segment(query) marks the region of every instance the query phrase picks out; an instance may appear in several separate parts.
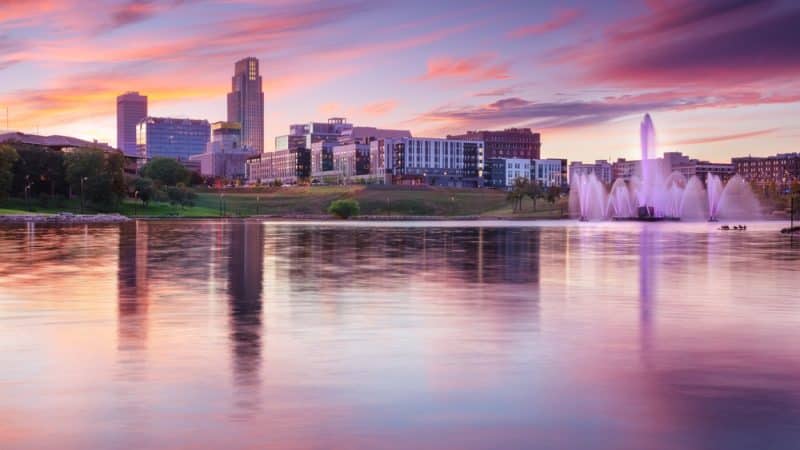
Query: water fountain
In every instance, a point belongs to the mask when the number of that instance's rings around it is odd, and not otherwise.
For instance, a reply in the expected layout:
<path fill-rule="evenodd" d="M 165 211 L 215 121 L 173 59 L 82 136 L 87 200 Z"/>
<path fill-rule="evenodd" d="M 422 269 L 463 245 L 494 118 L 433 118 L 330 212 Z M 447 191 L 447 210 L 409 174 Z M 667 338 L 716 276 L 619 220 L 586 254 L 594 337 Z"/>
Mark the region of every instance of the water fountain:
<path fill-rule="evenodd" d="M 756 219 L 760 209 L 758 202 L 747 183 L 737 174 L 725 183 L 716 174 L 709 174 L 705 181 L 694 175 L 688 179 L 678 171 L 670 173 L 665 161 L 656 157 L 655 129 L 650 114 L 645 114 L 640 129 L 642 159 L 638 173 L 628 180 L 616 178 L 609 190 L 593 173 L 576 175 L 571 181 L 570 202 L 570 213 L 584 221 L 605 219 L 647 221 L 684 220 Z"/>

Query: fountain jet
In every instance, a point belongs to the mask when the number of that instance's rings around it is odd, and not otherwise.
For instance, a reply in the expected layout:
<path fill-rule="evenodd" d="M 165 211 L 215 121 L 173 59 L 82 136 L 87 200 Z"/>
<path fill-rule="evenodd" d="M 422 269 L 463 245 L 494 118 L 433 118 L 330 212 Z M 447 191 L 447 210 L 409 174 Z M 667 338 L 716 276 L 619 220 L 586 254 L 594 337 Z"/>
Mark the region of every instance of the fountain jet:
<path fill-rule="evenodd" d="M 616 179 L 609 189 L 593 174 L 578 174 L 571 180 L 570 209 L 572 215 L 583 220 L 602 220 L 606 219 L 655 221 L 660 220 L 683 220 L 758 219 L 760 207 L 748 184 L 738 174 L 725 183 L 716 174 L 708 174 L 705 182 L 694 174 L 689 178 L 678 172 L 670 173 L 663 160 L 656 157 L 656 137 L 654 124 L 650 115 L 646 113 L 640 125 L 641 153 L 642 157 L 638 175 L 628 180 Z"/>

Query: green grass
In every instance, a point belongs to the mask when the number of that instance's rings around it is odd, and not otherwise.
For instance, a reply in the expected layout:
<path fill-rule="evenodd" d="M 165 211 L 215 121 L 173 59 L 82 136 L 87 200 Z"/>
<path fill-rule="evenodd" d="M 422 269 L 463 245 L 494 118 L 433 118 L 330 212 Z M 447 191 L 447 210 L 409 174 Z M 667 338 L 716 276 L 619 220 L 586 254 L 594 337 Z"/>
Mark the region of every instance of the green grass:
<path fill-rule="evenodd" d="M 123 215 L 145 217 L 219 217 L 221 200 L 227 217 L 240 217 L 256 215 L 328 215 L 327 209 L 332 201 L 339 199 L 352 198 L 358 201 L 362 215 L 427 216 L 475 216 L 533 218 L 558 218 L 566 207 L 564 198 L 553 204 L 541 200 L 537 202 L 537 210 L 533 212 L 532 203 L 527 198 L 522 212 L 512 213 L 510 204 L 506 200 L 506 192 L 489 189 L 459 189 L 453 188 L 356 185 L 352 186 L 309 186 L 274 188 L 262 188 L 258 192 L 241 189 L 224 190 L 221 198 L 217 191 L 199 191 L 193 207 L 182 207 L 159 202 L 150 202 L 146 208 L 140 202 L 136 205 L 129 199 L 122 203 L 119 212 Z M 61 200 L 58 207 L 52 202 L 45 207 L 36 200 L 30 202 L 34 213 L 80 212 L 80 199 Z M 13 198 L 0 201 L 0 214 L 28 214 L 27 204 L 21 199 Z M 86 213 L 98 212 L 87 205 Z"/>

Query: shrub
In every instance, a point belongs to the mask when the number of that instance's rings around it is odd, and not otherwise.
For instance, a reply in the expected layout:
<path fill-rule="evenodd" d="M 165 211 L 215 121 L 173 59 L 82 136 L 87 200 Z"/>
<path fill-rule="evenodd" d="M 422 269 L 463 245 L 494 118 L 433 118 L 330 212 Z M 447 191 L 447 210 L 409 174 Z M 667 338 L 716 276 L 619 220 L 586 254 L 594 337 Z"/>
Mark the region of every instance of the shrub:
<path fill-rule="evenodd" d="M 333 201 L 328 208 L 328 212 L 340 218 L 345 219 L 356 216 L 360 213 L 360 207 L 358 202 L 353 199 L 342 199 Z"/>

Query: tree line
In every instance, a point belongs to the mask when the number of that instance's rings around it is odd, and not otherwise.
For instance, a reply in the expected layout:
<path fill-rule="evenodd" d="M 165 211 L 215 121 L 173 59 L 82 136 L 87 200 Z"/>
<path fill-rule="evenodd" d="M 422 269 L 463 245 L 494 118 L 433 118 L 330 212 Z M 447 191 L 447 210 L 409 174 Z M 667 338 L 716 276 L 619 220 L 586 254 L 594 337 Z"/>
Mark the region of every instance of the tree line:
<path fill-rule="evenodd" d="M 530 198 L 533 204 L 533 211 L 536 211 L 537 200 L 542 199 L 546 200 L 550 203 L 554 203 L 562 193 L 560 188 L 556 186 L 545 187 L 536 182 L 532 182 L 528 179 L 523 177 L 516 177 L 507 195 L 507 199 L 512 205 L 512 210 L 514 213 L 521 212 L 523 208 L 523 201 L 526 197 Z"/>
<path fill-rule="evenodd" d="M 64 200 L 81 196 L 94 209 L 100 211 L 118 211 L 124 198 L 132 198 L 146 205 L 151 201 L 166 201 L 183 206 L 191 205 L 196 196 L 190 186 L 203 183 L 203 179 L 195 172 L 190 171 L 178 162 L 168 158 L 153 158 L 135 175 L 125 173 L 125 158 L 121 152 L 107 152 L 97 148 L 85 148 L 63 151 L 43 146 L 18 142 L 0 143 L 0 200 L 10 196 L 37 200 L 44 206 L 60 206 Z"/>

